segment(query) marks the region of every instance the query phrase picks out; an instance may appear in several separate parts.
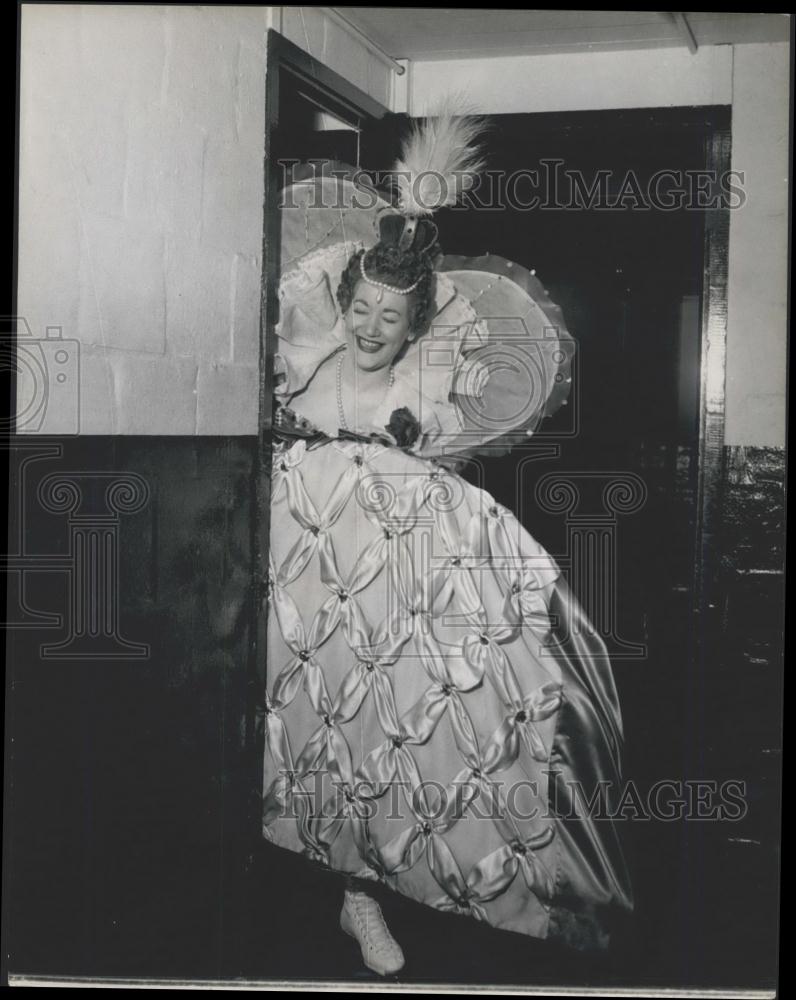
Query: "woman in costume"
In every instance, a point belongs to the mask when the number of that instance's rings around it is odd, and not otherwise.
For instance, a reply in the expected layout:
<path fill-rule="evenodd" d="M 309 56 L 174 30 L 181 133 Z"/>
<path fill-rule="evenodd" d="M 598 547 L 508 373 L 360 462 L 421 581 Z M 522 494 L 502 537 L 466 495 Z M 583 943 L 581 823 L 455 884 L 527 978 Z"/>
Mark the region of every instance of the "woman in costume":
<path fill-rule="evenodd" d="M 508 509 L 460 475 L 461 463 L 477 453 L 506 453 L 566 399 L 573 345 L 560 313 L 531 272 L 502 258 L 445 258 L 441 253 L 431 212 L 458 199 L 476 171 L 478 123 L 445 113 L 412 130 L 396 168 L 396 205 L 359 181 L 313 177 L 283 192 L 281 298 L 272 471 L 267 680 L 264 709 L 263 836 L 346 878 L 340 925 L 359 942 L 365 964 L 382 975 L 400 970 L 405 959 L 368 887 L 376 881 L 427 905 L 541 939 L 559 939 L 578 947 L 605 947 L 617 919 L 632 909 L 631 890 L 610 808 L 620 797 L 621 718 L 607 653 L 551 557 Z M 598 814 L 587 802 L 597 791 L 604 796 Z"/>

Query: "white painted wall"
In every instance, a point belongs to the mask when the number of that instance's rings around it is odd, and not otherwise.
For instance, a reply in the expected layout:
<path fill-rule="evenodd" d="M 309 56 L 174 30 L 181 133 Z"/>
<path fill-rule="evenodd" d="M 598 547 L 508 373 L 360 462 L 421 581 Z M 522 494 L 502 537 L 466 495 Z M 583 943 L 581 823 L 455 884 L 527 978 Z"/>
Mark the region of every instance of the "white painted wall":
<path fill-rule="evenodd" d="M 256 423 L 262 221 L 266 9 L 260 8 L 23 5 L 21 36 L 19 263 L 18 310 L 38 338 L 53 324 L 81 344 L 81 433 L 136 434 L 253 433 Z"/>
<path fill-rule="evenodd" d="M 789 47 L 788 43 L 703 47 L 693 57 L 684 48 L 417 62 L 410 67 L 406 105 L 413 114 L 423 114 L 437 97 L 455 90 L 465 93 L 484 114 L 723 104 L 732 104 L 732 170 L 744 170 L 748 202 L 731 217 L 725 442 L 730 445 L 785 445 L 786 404 L 785 387 L 787 328 L 787 186 L 789 123 Z"/>
<path fill-rule="evenodd" d="M 314 9 L 260 7 L 24 4 L 21 29 L 19 247 L 18 314 L 26 319 L 34 341 L 45 337 L 47 327 L 61 327 L 63 339 L 80 342 L 79 431 L 84 434 L 256 434 L 261 264 L 266 30 L 277 25 L 327 63 L 382 101 L 389 98 L 389 70 L 353 38 Z M 56 385 L 53 359 L 45 424 L 21 422 L 20 432 L 61 433 L 74 429 L 72 370 L 65 386 Z M 22 362 L 21 395 L 26 395 L 35 365 Z M 36 346 L 23 338 L 20 351 L 35 361 Z"/>
<path fill-rule="evenodd" d="M 784 446 L 786 420 L 788 199 L 788 160 L 790 117 L 788 104 L 790 62 L 787 44 L 751 44 L 734 47 L 732 120 L 733 168 L 744 171 L 747 201 L 744 207 L 732 213 L 730 225 L 726 440 L 727 444 Z"/>
<path fill-rule="evenodd" d="M 411 65 L 408 100 L 410 114 L 422 115 L 439 95 L 451 92 L 463 92 L 484 114 L 599 110 L 609 108 L 631 108 L 730 103 L 732 92 L 732 46 L 705 47 L 692 57 L 686 49 L 669 48 L 607 52 L 593 52 L 416 62 Z"/>

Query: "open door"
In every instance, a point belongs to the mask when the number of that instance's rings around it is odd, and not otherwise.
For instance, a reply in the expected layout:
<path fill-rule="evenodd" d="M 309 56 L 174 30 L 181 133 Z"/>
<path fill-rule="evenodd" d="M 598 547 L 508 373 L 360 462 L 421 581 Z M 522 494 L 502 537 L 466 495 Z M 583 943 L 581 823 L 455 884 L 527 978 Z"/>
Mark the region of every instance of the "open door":
<path fill-rule="evenodd" d="M 247 730 L 252 772 L 252 807 L 250 816 L 255 842 L 260 836 L 260 823 L 263 739 L 262 722 L 263 695 L 268 668 L 266 660 L 268 608 L 266 587 L 270 529 L 270 485 L 274 360 L 279 309 L 278 291 L 281 268 L 280 226 L 280 193 L 299 164 L 314 163 L 320 174 L 324 164 L 340 163 L 369 170 L 382 165 L 362 161 L 363 147 L 376 148 L 366 140 L 388 109 L 272 29 L 268 34 L 266 87 L 265 178 L 258 440 L 256 478 L 256 503 L 252 540 L 257 623 L 250 661 L 250 685 Z"/>

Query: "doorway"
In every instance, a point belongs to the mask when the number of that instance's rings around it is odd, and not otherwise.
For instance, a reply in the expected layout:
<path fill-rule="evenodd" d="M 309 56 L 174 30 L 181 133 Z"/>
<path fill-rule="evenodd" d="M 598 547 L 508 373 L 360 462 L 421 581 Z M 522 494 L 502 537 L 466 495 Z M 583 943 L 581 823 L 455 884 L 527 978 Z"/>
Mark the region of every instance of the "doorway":
<path fill-rule="evenodd" d="M 729 108 L 698 108 L 491 116 L 487 169 L 500 176 L 563 169 L 583 179 L 587 194 L 597 176 L 607 171 L 607 202 L 629 190 L 625 203 L 577 205 L 556 203 L 531 211 L 505 201 L 492 209 L 477 203 L 442 211 L 437 218 L 443 251 L 475 257 L 488 251 L 535 270 L 559 306 L 578 345 L 575 388 L 569 402 L 519 454 L 473 460 L 461 473 L 515 511 L 523 524 L 556 557 L 603 634 L 611 654 L 625 722 L 625 768 L 643 794 L 661 778 L 691 767 L 703 740 L 721 736 L 719 718 L 703 729 L 707 694 L 697 681 L 701 636 L 698 617 L 704 601 L 716 444 L 720 439 L 723 398 L 706 371 L 705 356 L 710 336 L 720 343 L 722 332 L 715 319 L 723 294 L 717 257 L 726 246 L 727 207 L 723 199 L 698 209 L 643 207 L 660 171 L 677 174 L 663 194 L 697 174 L 729 163 Z M 379 174 L 394 163 L 410 119 L 374 106 L 341 79 L 276 36 L 269 79 L 260 458 L 263 471 L 269 468 L 271 393 L 270 347 L 276 320 L 279 265 L 277 199 L 286 164 L 309 159 L 337 161 Z M 711 913 L 702 913 L 701 931 L 688 907 L 720 877 L 705 861 L 704 843 L 683 858 L 684 827 L 628 823 L 629 852 L 638 896 L 636 929 L 622 957 L 622 970 L 601 970 L 610 982 L 679 981 L 682 970 L 674 968 L 685 931 L 711 939 Z M 436 915 L 408 907 L 404 918 L 425 927 L 424 979 L 523 982 L 528 942 L 516 943 L 469 924 L 460 931 L 467 944 L 454 955 L 434 954 L 444 929 Z M 318 903 L 313 882 L 299 859 L 281 856 L 267 872 L 295 902 L 334 923 L 333 904 Z M 589 579 L 579 578 L 573 543 L 591 536 L 607 539 L 608 558 L 590 598 L 608 593 L 607 604 L 589 606 Z M 279 966 L 266 974 L 290 976 L 292 933 L 285 923 L 271 920 Z M 262 476 L 256 529 L 260 574 L 267 561 L 268 517 L 267 476 Z M 533 947 L 534 981 L 561 982 L 561 957 Z M 330 940 L 316 946 L 316 975 L 333 968 L 345 977 L 345 963 Z M 575 482 L 578 503 L 565 510 L 547 501 L 559 480 Z M 719 970 L 709 957 L 689 968 L 690 982 L 716 983 Z M 253 672 L 254 695 L 263 692 L 266 664 L 258 657 Z M 265 649 L 265 620 L 261 614 L 257 648 Z M 462 961 L 462 952 L 480 956 L 476 966 Z M 253 758 L 255 771 L 262 750 L 258 735 Z M 664 942 L 653 955 L 644 949 L 648 942 Z"/>

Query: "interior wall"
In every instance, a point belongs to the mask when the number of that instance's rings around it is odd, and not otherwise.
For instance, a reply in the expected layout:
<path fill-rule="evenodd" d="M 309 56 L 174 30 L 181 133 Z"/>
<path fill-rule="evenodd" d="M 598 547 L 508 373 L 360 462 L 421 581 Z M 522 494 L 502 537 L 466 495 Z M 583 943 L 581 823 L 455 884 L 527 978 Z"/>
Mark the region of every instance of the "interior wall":
<path fill-rule="evenodd" d="M 726 445 L 784 446 L 786 415 L 785 376 L 787 336 L 787 197 L 790 49 L 788 43 L 703 47 L 693 57 L 685 48 L 416 62 L 411 65 L 407 106 L 412 114 L 423 114 L 437 97 L 452 91 L 465 91 L 483 113 L 538 112 L 727 104 L 733 104 L 733 140 L 731 169 L 744 171 L 747 202 L 731 216 L 727 345 Z"/>
<path fill-rule="evenodd" d="M 485 114 L 599 110 L 609 108 L 629 108 L 731 103 L 732 51 L 730 46 L 702 48 L 694 57 L 685 49 L 668 48 L 609 52 L 589 52 L 412 62 L 409 92 L 409 113 L 421 116 L 441 93 L 462 92 Z"/>
<path fill-rule="evenodd" d="M 256 428 L 262 223 L 266 8 L 89 5 L 23 5 L 21 29 L 19 245 L 18 314 L 27 320 L 33 339 L 45 337 L 46 327 L 60 326 L 63 338 L 80 342 L 80 434 L 253 434 Z M 72 403 L 52 391 L 47 422 L 51 433 L 69 432 L 69 414 L 57 408 Z"/>
<path fill-rule="evenodd" d="M 785 447 L 786 411 L 788 252 L 789 91 L 790 61 L 788 44 L 750 44 L 735 46 L 733 67 L 732 168 L 744 172 L 745 205 L 731 214 L 730 225 L 726 440 L 727 445 Z"/>

